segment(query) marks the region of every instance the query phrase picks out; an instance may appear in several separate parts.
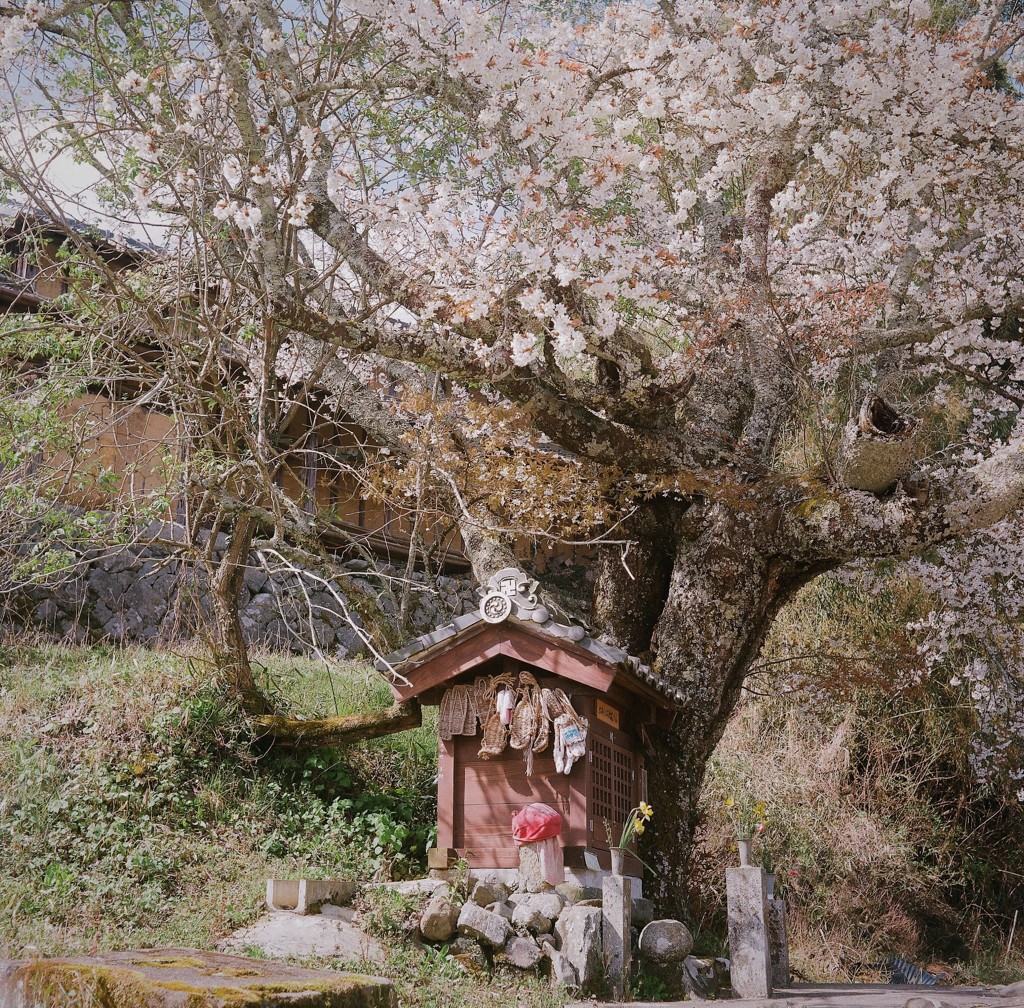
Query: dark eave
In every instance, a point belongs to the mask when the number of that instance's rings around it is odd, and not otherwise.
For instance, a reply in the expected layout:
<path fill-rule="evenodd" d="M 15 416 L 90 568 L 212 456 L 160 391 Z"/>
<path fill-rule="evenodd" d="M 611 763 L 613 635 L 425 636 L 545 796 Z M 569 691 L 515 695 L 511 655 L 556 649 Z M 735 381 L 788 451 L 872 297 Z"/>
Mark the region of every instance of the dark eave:
<path fill-rule="evenodd" d="M 6 221 L 9 229 L 14 229 L 21 221 L 26 226 L 37 228 L 51 238 L 63 238 L 73 234 L 88 241 L 92 246 L 109 254 L 122 255 L 137 260 L 162 254 L 163 250 L 157 246 L 124 234 L 117 234 L 109 229 L 64 215 L 54 219 L 33 208 L 15 203 L 0 203 L 0 220 Z"/>

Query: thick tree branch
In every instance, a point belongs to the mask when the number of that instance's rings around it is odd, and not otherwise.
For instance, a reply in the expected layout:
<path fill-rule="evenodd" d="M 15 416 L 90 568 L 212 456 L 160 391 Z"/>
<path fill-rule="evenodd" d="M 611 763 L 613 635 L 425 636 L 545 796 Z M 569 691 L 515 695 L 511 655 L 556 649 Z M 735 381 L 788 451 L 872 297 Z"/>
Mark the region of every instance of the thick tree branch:
<path fill-rule="evenodd" d="M 975 321 L 990 321 L 1024 313 L 1024 300 L 1016 300 L 997 309 L 984 302 L 975 302 L 966 306 L 956 317 L 941 316 L 928 321 L 908 321 L 902 324 L 881 329 L 866 329 L 859 332 L 852 343 L 857 354 L 874 353 L 884 350 L 930 343 L 938 337 L 964 324 Z M 1010 341 L 1019 341 L 1019 334 L 1011 334 Z"/>
<path fill-rule="evenodd" d="M 358 742 L 406 731 L 420 726 L 423 721 L 419 701 L 410 700 L 382 711 L 365 714 L 352 714 L 320 719 L 306 720 L 276 715 L 263 716 L 254 720 L 276 747 L 308 750 L 309 749 L 350 745 Z"/>
<path fill-rule="evenodd" d="M 853 490 L 837 493 L 824 489 L 820 498 L 806 496 L 789 508 L 788 539 L 793 555 L 816 561 L 834 559 L 843 562 L 860 557 L 906 556 L 993 524 L 1024 508 L 1024 440 L 1017 439 L 995 451 L 989 458 L 945 477 L 931 476 L 923 493 L 910 495 L 901 488 L 887 498 Z"/>

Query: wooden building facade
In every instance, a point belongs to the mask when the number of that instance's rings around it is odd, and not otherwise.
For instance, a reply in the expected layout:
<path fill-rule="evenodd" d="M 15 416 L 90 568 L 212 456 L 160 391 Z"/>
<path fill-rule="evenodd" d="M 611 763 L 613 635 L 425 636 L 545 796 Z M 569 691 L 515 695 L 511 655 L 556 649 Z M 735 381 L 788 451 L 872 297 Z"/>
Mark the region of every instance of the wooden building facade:
<path fill-rule="evenodd" d="M 469 564 L 456 523 L 444 513 L 427 511 L 418 516 L 403 496 L 370 491 L 362 474 L 376 460 L 379 447 L 363 428 L 343 413 L 328 416 L 313 407 L 300 411 L 287 435 L 296 448 L 285 457 L 276 476 L 277 484 L 306 510 L 325 519 L 323 538 L 326 548 L 340 550 L 355 540 L 389 563 L 404 563 L 409 556 L 415 523 L 418 548 L 429 552 L 433 563 L 452 574 L 468 572 Z M 117 509 L 157 492 L 171 501 L 169 520 L 183 520 L 187 509 L 174 470 L 183 458 L 187 438 L 157 395 L 142 405 L 137 401 L 145 390 L 136 383 L 111 380 L 96 383 L 63 408 L 76 427 L 94 432 L 72 451 L 45 460 L 65 501 L 76 507 Z M 121 238 L 71 218 L 50 222 L 30 209 L 0 202 L 0 314 L 29 314 L 44 310 L 55 298 L 74 292 L 61 251 L 87 242 L 115 272 L 134 268 L 159 250 L 129 238 Z M 554 547 L 525 537 L 515 544 L 517 556 L 542 572 L 550 562 L 587 563 L 593 552 L 585 547 Z M 32 381 L 32 370 L 46 366 L 42 359 L 24 364 L 26 384 Z"/>
<path fill-rule="evenodd" d="M 437 847 L 429 853 L 431 867 L 444 868 L 460 857 L 476 868 L 511 869 L 520 863 L 511 828 L 512 813 L 533 802 L 548 804 L 563 816 L 561 843 L 567 869 L 610 869 L 609 836 L 617 838 L 631 810 L 646 798 L 647 727 L 671 725 L 678 696 L 673 688 L 624 652 L 590 638 L 583 627 L 555 622 L 536 595 L 537 585 L 516 569 L 501 571 L 488 582 L 480 609 L 418 638 L 376 664 L 388 676 L 397 699 L 442 706 L 439 752 Z M 511 684 L 519 704 L 541 695 L 566 698 L 572 709 L 562 724 L 582 723 L 584 740 L 567 773 L 557 756 L 555 718 L 544 747 L 534 746 L 529 764 L 524 749 L 514 747 L 515 721 L 500 752 L 489 741 L 491 705 L 498 691 L 487 684 Z M 454 732 L 445 732 L 445 698 L 453 690 L 465 690 L 473 697 L 486 696 Z M 639 861 L 626 862 L 632 875 L 641 875 Z M 490 605 L 496 597 L 508 602 Z"/>

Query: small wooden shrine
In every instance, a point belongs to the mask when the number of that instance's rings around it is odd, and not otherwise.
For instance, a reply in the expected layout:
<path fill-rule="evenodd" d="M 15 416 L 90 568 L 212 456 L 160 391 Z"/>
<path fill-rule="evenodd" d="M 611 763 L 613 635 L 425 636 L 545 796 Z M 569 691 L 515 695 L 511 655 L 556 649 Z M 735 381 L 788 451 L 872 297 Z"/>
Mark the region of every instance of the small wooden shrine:
<path fill-rule="evenodd" d="M 486 584 L 479 609 L 418 638 L 376 664 L 389 678 L 396 698 L 439 706 L 438 841 L 429 856 L 430 867 L 443 868 L 463 857 L 475 868 L 514 868 L 520 863 L 511 828 L 512 814 L 530 802 L 546 803 L 563 815 L 561 842 L 567 869 L 610 868 L 608 830 L 616 840 L 629 811 L 646 798 L 645 754 L 649 751 L 646 728 L 670 726 L 679 697 L 674 689 L 626 653 L 590 638 L 582 626 L 556 622 L 537 596 L 538 583 L 512 567 L 495 574 Z M 630 858 L 626 871 L 639 876 L 640 864 Z"/>

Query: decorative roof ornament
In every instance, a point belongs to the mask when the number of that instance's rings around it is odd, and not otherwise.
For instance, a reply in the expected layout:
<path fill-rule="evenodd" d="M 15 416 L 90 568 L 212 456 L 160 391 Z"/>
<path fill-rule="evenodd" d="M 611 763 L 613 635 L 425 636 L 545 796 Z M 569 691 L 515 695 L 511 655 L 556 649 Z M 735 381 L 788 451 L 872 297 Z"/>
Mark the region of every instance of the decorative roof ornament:
<path fill-rule="evenodd" d="M 540 583 L 517 568 L 505 568 L 491 576 L 484 587 L 480 608 L 481 617 L 488 623 L 500 623 L 513 614 L 521 620 L 531 620 L 539 624 L 547 623 L 550 618 L 549 610 L 539 602 L 537 591 Z"/>

